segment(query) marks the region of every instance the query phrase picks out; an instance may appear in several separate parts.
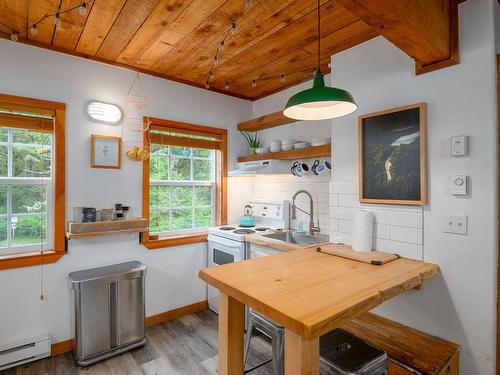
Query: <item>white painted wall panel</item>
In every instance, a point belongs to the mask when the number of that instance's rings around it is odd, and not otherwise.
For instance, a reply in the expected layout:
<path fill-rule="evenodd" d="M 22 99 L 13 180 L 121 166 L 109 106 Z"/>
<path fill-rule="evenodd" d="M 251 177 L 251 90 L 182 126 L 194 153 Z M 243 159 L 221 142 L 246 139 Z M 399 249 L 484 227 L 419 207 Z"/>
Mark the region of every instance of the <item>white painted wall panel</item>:
<path fill-rule="evenodd" d="M 360 109 L 355 114 L 333 121 L 333 171 L 330 193 L 339 194 L 338 204 L 347 201 L 341 194 L 357 194 L 358 163 L 357 156 L 357 116 L 375 111 L 424 101 L 428 105 L 428 154 L 429 204 L 422 209 L 418 207 L 363 205 L 364 208 L 374 210 L 377 224 L 390 225 L 390 240 L 380 237 L 376 229 L 375 247 L 410 257 L 420 258 L 440 264 L 442 273 L 426 284 L 423 292 L 412 292 L 394 299 L 378 308 L 377 312 L 395 320 L 458 343 L 462 346 L 460 358 L 461 375 L 494 374 L 495 338 L 496 220 L 496 126 L 495 49 L 493 15 L 493 6 L 499 8 L 496 0 L 469 0 L 459 5 L 460 24 L 461 64 L 456 66 L 415 77 L 413 61 L 385 39 L 378 38 L 336 55 L 332 59 L 335 84 L 349 90 L 357 100 Z M 443 216 L 448 213 L 462 213 L 469 216 L 469 235 L 465 236 L 442 233 Z M 454 174 L 468 174 L 471 178 L 471 195 L 465 199 L 451 196 L 449 186 L 449 177 Z M 470 135 L 470 155 L 462 158 L 450 158 L 450 136 L 462 134 Z M 345 207 L 331 208 L 334 215 L 346 217 Z"/>

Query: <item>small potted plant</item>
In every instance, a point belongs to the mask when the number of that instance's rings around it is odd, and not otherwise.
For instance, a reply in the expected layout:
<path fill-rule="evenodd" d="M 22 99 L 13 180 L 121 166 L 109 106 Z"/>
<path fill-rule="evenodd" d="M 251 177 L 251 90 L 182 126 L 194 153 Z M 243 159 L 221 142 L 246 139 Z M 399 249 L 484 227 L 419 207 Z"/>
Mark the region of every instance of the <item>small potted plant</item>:
<path fill-rule="evenodd" d="M 241 132 L 245 138 L 246 141 L 248 145 L 250 154 L 252 155 L 256 155 L 256 149 L 260 147 L 261 147 L 261 142 L 258 138 L 257 132 L 253 133 L 253 135 L 247 132 Z"/>

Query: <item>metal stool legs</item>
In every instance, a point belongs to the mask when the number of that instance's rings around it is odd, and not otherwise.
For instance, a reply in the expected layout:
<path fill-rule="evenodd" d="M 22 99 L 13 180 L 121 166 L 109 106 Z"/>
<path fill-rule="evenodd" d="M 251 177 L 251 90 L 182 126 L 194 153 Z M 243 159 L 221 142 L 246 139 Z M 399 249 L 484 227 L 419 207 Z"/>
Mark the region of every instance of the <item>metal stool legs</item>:
<path fill-rule="evenodd" d="M 272 344 L 273 366 L 273 375 L 284 375 L 284 336 L 283 331 L 281 333 L 277 334 L 272 337 Z"/>
<path fill-rule="evenodd" d="M 247 331 L 245 339 L 244 358 L 244 365 L 246 365 L 251 341 L 253 330 L 256 329 L 267 336 L 272 339 L 272 359 L 264 362 L 245 372 L 246 373 L 258 368 L 272 360 L 273 366 L 273 375 L 284 375 L 284 329 L 266 318 L 250 310 L 247 328 Z"/>

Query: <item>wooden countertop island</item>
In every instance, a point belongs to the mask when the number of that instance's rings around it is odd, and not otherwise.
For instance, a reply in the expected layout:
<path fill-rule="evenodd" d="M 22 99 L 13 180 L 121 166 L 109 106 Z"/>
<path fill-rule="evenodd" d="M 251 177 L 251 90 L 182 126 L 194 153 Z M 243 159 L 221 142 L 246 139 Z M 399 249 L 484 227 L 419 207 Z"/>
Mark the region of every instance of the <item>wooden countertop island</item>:
<path fill-rule="evenodd" d="M 420 287 L 425 280 L 439 273 L 439 267 L 434 264 L 402 258 L 380 266 L 372 265 L 318 252 L 314 249 L 301 249 L 276 255 L 200 270 L 199 277 L 220 291 L 219 308 L 219 375 L 243 375 L 244 304 L 247 305 L 285 327 L 285 374 L 319 374 L 319 337 L 342 325 L 351 319 L 410 289 Z"/>

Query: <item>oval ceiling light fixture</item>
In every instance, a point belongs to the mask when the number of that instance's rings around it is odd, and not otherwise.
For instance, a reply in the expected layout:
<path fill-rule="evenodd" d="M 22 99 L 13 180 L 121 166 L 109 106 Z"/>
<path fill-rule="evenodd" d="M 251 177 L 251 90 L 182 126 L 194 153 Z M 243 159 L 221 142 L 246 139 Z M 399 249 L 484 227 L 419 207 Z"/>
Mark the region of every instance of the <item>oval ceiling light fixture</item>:
<path fill-rule="evenodd" d="M 347 91 L 333 87 L 326 87 L 324 77 L 320 69 L 320 42 L 321 38 L 320 29 L 320 1 L 318 0 L 317 9 L 317 25 L 318 29 L 317 42 L 317 69 L 311 89 L 304 90 L 292 96 L 288 101 L 283 112 L 286 117 L 299 120 L 321 120 L 337 118 L 347 115 L 356 111 L 358 107 L 352 95 Z"/>
<path fill-rule="evenodd" d="M 89 101 L 86 106 L 86 113 L 91 120 L 95 122 L 105 123 L 107 124 L 116 125 L 120 123 L 123 117 L 122 109 L 118 105 L 97 101 Z"/>

